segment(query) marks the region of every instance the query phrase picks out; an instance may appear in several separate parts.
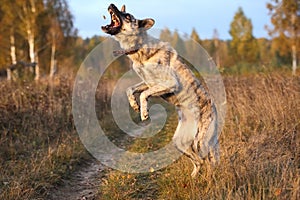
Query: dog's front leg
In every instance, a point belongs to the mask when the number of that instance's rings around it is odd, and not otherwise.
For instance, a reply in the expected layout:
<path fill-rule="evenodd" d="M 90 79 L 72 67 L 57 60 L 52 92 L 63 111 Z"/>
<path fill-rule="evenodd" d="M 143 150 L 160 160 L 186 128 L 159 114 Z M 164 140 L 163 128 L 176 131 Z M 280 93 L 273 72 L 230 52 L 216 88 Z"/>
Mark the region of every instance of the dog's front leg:
<path fill-rule="evenodd" d="M 151 96 L 161 96 L 161 95 L 174 92 L 176 87 L 174 86 L 169 87 L 158 85 L 151 87 L 143 92 L 141 93 L 140 98 L 140 105 L 141 119 L 142 121 L 147 120 L 149 116 L 148 111 L 147 99 Z"/>
<path fill-rule="evenodd" d="M 137 112 L 139 112 L 139 106 L 137 101 L 134 95 L 136 93 L 140 93 L 149 88 L 148 87 L 144 82 L 142 82 L 140 83 L 128 88 L 126 92 L 130 106 Z"/>

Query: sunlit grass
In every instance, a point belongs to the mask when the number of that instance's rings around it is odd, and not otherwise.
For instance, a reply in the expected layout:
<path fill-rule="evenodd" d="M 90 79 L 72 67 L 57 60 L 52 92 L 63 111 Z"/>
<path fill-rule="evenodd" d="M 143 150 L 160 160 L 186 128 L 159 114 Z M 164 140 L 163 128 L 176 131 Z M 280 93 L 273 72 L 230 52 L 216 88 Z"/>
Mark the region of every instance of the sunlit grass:
<path fill-rule="evenodd" d="M 149 174 L 128 174 L 112 170 L 108 174 L 100 189 L 104 199 L 206 199 L 300 199 L 300 176 L 299 172 L 300 154 L 300 91 L 300 78 L 276 74 L 235 77 L 228 76 L 224 78 L 227 95 L 227 113 L 225 126 L 220 137 L 221 145 L 221 163 L 213 169 L 205 165 L 196 179 L 190 177 L 192 166 L 189 160 L 183 157 L 164 169 Z M 132 150 L 148 149 L 152 145 L 153 139 L 141 141 L 137 140 L 131 146 Z M 169 121 L 167 125 L 173 132 L 177 124 Z M 167 131 L 163 134 L 173 134 Z"/>
<path fill-rule="evenodd" d="M 52 85 L 47 82 L 41 82 L 37 83 L 31 82 L 8 82 L 4 81 L 0 82 L 0 148 L 0 199 L 31 199 L 34 197 L 44 197 L 53 185 L 59 183 L 62 177 L 67 175 L 74 170 L 74 166 L 79 163 L 81 159 L 87 155 L 78 138 L 72 122 L 71 105 L 71 80 L 61 79 L 59 85 Z"/>
<path fill-rule="evenodd" d="M 99 190 L 99 199 L 300 199 L 300 176 L 299 172 L 300 154 L 300 78 L 278 73 L 274 73 L 266 75 L 230 76 L 223 77 L 227 94 L 227 113 L 225 126 L 220 137 L 221 149 L 221 163 L 214 168 L 203 166 L 197 179 L 191 179 L 192 164 L 187 158 L 182 157 L 169 166 L 158 171 L 141 174 L 129 174 L 110 169 L 105 170 Z M 73 123 L 71 105 L 72 79 L 61 79 L 54 85 L 42 81 L 38 84 L 33 82 L 16 83 L 0 82 L 0 185 L 0 199 L 25 199 L 44 198 L 52 187 L 73 171 L 82 160 L 88 156 L 78 137 Z M 115 144 L 135 152 L 146 152 L 157 149 L 170 141 L 177 125 L 177 116 L 173 113 L 169 117 L 163 130 L 154 137 L 145 139 L 132 139 L 119 131 L 106 114 L 106 119 L 100 122 L 100 126 L 105 126 L 108 136 Z"/>

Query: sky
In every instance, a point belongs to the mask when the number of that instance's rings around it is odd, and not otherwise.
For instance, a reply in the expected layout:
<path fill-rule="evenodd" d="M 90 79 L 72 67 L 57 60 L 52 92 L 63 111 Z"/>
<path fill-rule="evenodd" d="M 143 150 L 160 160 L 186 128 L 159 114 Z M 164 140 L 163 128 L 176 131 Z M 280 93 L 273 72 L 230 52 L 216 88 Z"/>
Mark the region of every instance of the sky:
<path fill-rule="evenodd" d="M 155 29 L 161 29 L 168 28 L 173 31 L 176 30 L 180 33 L 190 35 L 194 27 L 201 39 L 209 39 L 213 37 L 214 28 L 218 31 L 220 39 L 230 39 L 231 37 L 229 33 L 230 25 L 236 12 L 240 6 L 242 8 L 246 17 L 251 19 L 253 27 L 253 34 L 256 38 L 269 36 L 265 28 L 265 25 L 271 26 L 270 21 L 269 11 L 266 7 L 266 3 L 271 1 L 265 0 L 176 0 L 172 1 L 168 0 L 150 0 L 146 1 L 138 0 L 114 0 L 90 0 L 86 1 L 74 0 L 68 0 L 70 9 L 74 16 L 74 25 L 79 30 L 79 36 L 84 38 L 96 35 L 104 35 L 102 32 L 100 27 L 110 23 L 110 16 L 107 11 L 108 6 L 113 2 L 119 9 L 125 3 L 127 11 L 132 14 L 138 19 L 151 18 L 155 19 Z M 104 14 L 106 16 L 106 20 L 102 19 Z"/>

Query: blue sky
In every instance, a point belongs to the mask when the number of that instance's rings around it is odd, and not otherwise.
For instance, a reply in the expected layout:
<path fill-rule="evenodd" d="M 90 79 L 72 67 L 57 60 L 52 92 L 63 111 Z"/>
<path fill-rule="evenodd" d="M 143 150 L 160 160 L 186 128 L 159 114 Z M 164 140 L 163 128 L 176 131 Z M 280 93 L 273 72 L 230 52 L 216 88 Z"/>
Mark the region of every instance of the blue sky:
<path fill-rule="evenodd" d="M 103 35 L 100 28 L 103 25 L 110 23 L 110 17 L 107 11 L 107 8 L 110 3 L 114 3 L 119 9 L 124 3 L 127 8 L 127 12 L 129 12 L 139 19 L 150 17 L 156 20 L 155 27 L 157 29 L 162 29 L 167 27 L 171 30 L 177 30 L 183 34 L 190 34 L 193 28 L 195 28 L 201 39 L 212 38 L 214 29 L 218 30 L 220 39 L 230 39 L 229 31 L 232 20 L 239 7 L 241 6 L 246 16 L 251 19 L 254 29 L 252 34 L 256 37 L 268 37 L 268 33 L 265 29 L 265 25 L 270 25 L 270 18 L 266 6 L 267 0 L 178 0 L 174 1 L 160 0 L 150 0 L 146 1 L 136 0 L 114 0 L 91 0 L 87 1 L 69 0 L 69 6 L 75 18 L 75 25 L 79 31 L 79 35 L 84 38 L 96 35 Z M 102 19 L 104 14 L 107 18 L 106 20 Z"/>

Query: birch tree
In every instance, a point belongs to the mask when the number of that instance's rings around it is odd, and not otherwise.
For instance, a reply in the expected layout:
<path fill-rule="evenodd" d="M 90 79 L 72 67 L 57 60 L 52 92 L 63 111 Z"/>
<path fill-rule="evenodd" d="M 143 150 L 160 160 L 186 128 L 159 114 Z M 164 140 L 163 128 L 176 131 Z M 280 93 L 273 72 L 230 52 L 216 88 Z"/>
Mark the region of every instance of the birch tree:
<path fill-rule="evenodd" d="M 195 28 L 193 28 L 188 41 L 184 42 L 186 43 L 186 47 L 187 55 L 189 55 L 191 59 L 192 60 L 194 61 L 198 59 L 199 57 L 198 52 L 197 54 L 197 49 L 199 49 L 199 45 L 202 45 L 202 42 L 199 35 L 198 34 Z"/>
<path fill-rule="evenodd" d="M 220 46 L 219 34 L 217 30 L 218 29 L 214 29 L 213 34 L 213 55 L 217 66 L 219 69 L 221 65 L 220 63 L 220 59 L 219 44 Z"/>
<path fill-rule="evenodd" d="M 14 14 L 13 9 L 15 5 L 15 1 L 6 0 L 2 0 L 1 4 L 0 6 L 3 13 L 3 15 L 1 21 L 1 33 L 5 38 L 9 38 L 10 39 L 5 41 L 7 42 L 1 45 L 5 46 L 4 49 L 9 49 L 10 63 L 6 63 L 10 66 L 11 65 L 16 65 L 17 63 L 17 58 L 16 47 L 15 36 L 17 28 L 18 20 Z M 10 68 L 11 67 L 7 67 L 7 79 L 10 80 L 12 79 L 12 72 Z"/>
<path fill-rule="evenodd" d="M 271 0 L 271 3 L 266 4 L 268 9 L 269 9 L 271 17 L 271 22 L 274 28 L 269 28 L 269 34 L 274 37 L 281 38 L 285 38 L 281 42 L 287 41 L 288 45 L 289 45 L 291 50 L 292 64 L 292 71 L 295 76 L 297 65 L 297 45 L 299 41 L 300 31 L 300 0 Z"/>
<path fill-rule="evenodd" d="M 68 37 L 75 35 L 75 31 L 73 27 L 73 17 L 69 10 L 68 5 L 66 0 L 45 0 L 46 11 L 48 18 L 48 22 L 50 25 L 47 37 L 51 44 L 50 63 L 50 71 L 49 75 L 51 79 L 54 75 L 56 71 L 57 63 L 57 52 L 60 48 L 62 43 L 63 44 L 67 44 L 68 40 Z"/>
<path fill-rule="evenodd" d="M 44 9 L 43 1 L 41 0 L 16 0 L 17 4 L 16 9 L 16 11 L 21 22 L 21 29 L 22 27 L 21 33 L 26 39 L 28 43 L 28 50 L 29 58 L 31 63 L 37 63 L 35 67 L 35 80 L 39 80 L 40 76 L 40 70 L 38 60 L 38 53 L 36 45 L 37 28 L 38 24 L 38 16 Z"/>

